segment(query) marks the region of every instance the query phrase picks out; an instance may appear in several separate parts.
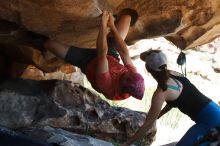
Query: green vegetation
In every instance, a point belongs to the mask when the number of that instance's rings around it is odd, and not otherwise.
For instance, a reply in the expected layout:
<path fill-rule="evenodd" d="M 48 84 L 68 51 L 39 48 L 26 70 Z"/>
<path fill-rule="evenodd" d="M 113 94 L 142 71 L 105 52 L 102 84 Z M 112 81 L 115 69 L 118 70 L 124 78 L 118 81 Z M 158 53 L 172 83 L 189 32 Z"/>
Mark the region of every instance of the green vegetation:
<path fill-rule="evenodd" d="M 178 128 L 179 124 L 179 122 L 184 115 L 185 117 L 185 115 L 181 113 L 178 109 L 174 108 L 172 109 L 170 110 L 172 111 L 170 111 L 158 120 L 159 124 L 163 125 L 164 126 L 168 126 L 174 129 Z"/>
<path fill-rule="evenodd" d="M 121 142 L 116 140 L 111 140 L 113 141 L 109 141 L 115 146 L 120 146 Z"/>

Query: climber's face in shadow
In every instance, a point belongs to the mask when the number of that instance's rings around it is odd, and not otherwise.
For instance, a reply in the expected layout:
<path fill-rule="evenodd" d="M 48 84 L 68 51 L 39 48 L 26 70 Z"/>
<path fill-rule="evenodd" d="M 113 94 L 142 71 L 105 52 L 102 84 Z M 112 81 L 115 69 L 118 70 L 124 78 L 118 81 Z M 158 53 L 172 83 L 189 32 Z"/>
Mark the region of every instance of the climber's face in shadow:
<path fill-rule="evenodd" d="M 127 72 L 125 73 L 121 76 L 121 77 L 119 81 L 119 89 L 120 93 L 124 94 L 126 93 L 140 100 L 141 100 L 144 94 L 145 87 L 144 84 L 144 80 L 142 76 L 138 73 L 132 72 Z"/>

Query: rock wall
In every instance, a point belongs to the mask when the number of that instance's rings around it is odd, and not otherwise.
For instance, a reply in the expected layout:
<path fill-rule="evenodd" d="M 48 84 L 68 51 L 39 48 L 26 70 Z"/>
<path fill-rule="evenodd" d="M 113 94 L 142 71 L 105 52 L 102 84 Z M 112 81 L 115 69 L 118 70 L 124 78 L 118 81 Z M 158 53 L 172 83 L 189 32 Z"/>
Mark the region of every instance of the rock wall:
<path fill-rule="evenodd" d="M 129 137 L 143 124 L 146 114 L 142 112 L 132 111 L 128 109 L 119 107 L 113 107 L 92 92 L 76 84 L 73 84 L 68 81 L 59 81 L 55 80 L 43 81 L 16 79 L 7 81 L 0 83 L 0 110 L 1 114 L 0 121 L 0 125 L 8 128 L 17 129 L 27 129 L 33 127 L 37 129 L 41 127 L 50 126 L 56 128 L 61 128 L 72 132 L 89 135 L 101 139 L 109 141 L 112 140 L 124 141 Z M 143 139 L 143 144 L 149 145 L 153 142 L 156 132 L 155 124 L 151 130 L 147 132 Z"/>
<path fill-rule="evenodd" d="M 37 50 L 20 44 L 17 42 L 22 41 L 24 35 L 23 28 L 28 29 L 45 35 L 60 42 L 81 47 L 95 47 L 95 43 L 97 36 L 102 10 L 108 10 L 116 14 L 125 8 L 130 8 L 136 10 L 139 16 L 138 20 L 135 25 L 130 28 L 126 41 L 128 44 L 132 44 L 138 40 L 163 36 L 181 49 L 193 48 L 200 45 L 205 44 L 211 41 L 219 35 L 220 18 L 219 15 L 220 0 L 183 0 L 179 1 L 173 0 L 169 0 L 165 1 L 161 0 L 158 1 L 152 0 L 70 0 L 9 0 L 0 2 L 0 70 L 4 70 L 4 75 L 7 75 L 13 72 L 13 77 L 20 77 L 30 63 L 36 67 L 46 73 L 59 71 L 65 63 L 48 52 L 46 56 L 44 56 Z M 12 66 L 6 69 L 2 67 L 8 65 Z M 5 57 L 10 59 L 5 59 Z"/>
<path fill-rule="evenodd" d="M 2 18 L 16 23 L 33 31 L 41 33 L 61 42 L 84 47 L 94 47 L 95 42 L 97 35 L 100 18 L 100 15 L 104 9 L 111 11 L 116 14 L 124 8 L 131 8 L 136 10 L 139 14 L 139 18 L 135 26 L 131 28 L 126 41 L 131 42 L 146 38 L 151 38 L 160 36 L 164 36 L 169 40 L 182 49 L 194 47 L 209 42 L 219 35 L 220 19 L 219 14 L 220 0 L 169 0 L 165 1 L 161 0 L 104 0 L 56 0 L 8 0 L 6 1 L 2 1 L 0 5 L 0 18 Z"/>
<path fill-rule="evenodd" d="M 8 128 L 2 127 L 0 127 L 0 133 L 2 138 L 0 142 L 0 145 L 4 145 L 4 146 L 8 145 L 12 145 L 33 146 L 113 146 L 113 144 L 112 143 L 97 139 L 87 135 L 81 135 L 74 133 L 61 129 L 57 129 L 47 126 L 43 127 L 34 128 L 36 127 L 34 127 L 26 128 L 15 131 Z"/>

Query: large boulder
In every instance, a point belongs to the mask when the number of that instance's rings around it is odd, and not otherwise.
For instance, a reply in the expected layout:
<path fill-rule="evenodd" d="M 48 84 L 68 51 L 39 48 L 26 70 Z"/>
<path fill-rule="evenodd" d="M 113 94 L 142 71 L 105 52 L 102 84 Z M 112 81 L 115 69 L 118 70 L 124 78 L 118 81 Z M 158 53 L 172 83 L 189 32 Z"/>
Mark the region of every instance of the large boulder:
<path fill-rule="evenodd" d="M 33 127 L 42 127 L 49 126 L 57 128 L 60 128 L 77 133 L 91 135 L 98 138 L 110 141 L 112 139 L 120 141 L 124 141 L 134 134 L 134 133 L 144 122 L 146 113 L 134 111 L 124 108 L 111 106 L 97 95 L 79 85 L 67 81 L 47 80 L 42 81 L 17 79 L 15 80 L 10 80 L 0 83 L 0 110 L 1 114 L 0 121 L 0 125 L 13 129 L 21 129 Z M 143 141 L 146 145 L 150 145 L 153 142 L 156 132 L 155 124 L 144 136 Z"/>
<path fill-rule="evenodd" d="M 98 0 L 54 0 L 56 1 L 48 0 L 8 0 L 6 1 L 1 1 L 0 6 L 0 18 L 14 22 L 33 31 L 41 33 L 61 42 L 84 47 L 94 47 L 102 10 L 108 10 L 116 14 L 125 8 L 130 8 L 135 10 L 139 13 L 139 18 L 137 22 L 130 30 L 127 38 L 127 42 L 131 42 L 146 38 L 151 38 L 161 36 L 165 37 L 176 45 L 182 49 L 194 47 L 209 42 L 219 35 L 220 19 L 219 14 L 220 0 L 183 0 L 179 1 L 173 0 L 160 1 L 150 0 L 104 0 L 106 1 Z"/>
<path fill-rule="evenodd" d="M 0 6 L 0 68 L 5 65 L 2 60 L 1 55 L 11 59 L 9 64 L 13 66 L 8 69 L 13 71 L 14 75 L 10 76 L 20 77 L 28 65 L 33 65 L 46 73 L 59 71 L 61 66 L 63 66 L 65 63 L 54 56 L 50 53 L 43 57 L 39 51 L 27 46 L 19 45 L 17 41 L 22 41 L 23 29 L 28 29 L 32 31 L 40 33 L 60 42 L 81 47 L 95 47 L 95 42 L 97 37 L 102 11 L 103 10 L 108 10 L 116 14 L 125 8 L 130 8 L 136 10 L 139 16 L 139 17 L 135 25 L 130 28 L 126 41 L 129 45 L 141 39 L 155 38 L 161 35 L 181 49 L 193 48 L 200 45 L 205 44 L 213 40 L 219 35 L 220 18 L 219 15 L 220 0 L 183 0 L 179 1 L 173 0 L 160 1 L 150 0 L 77 0 L 74 1 L 70 0 L 8 0 L 6 1 L 1 1 Z M 219 68 L 219 64 L 217 59 L 214 59 L 214 67 L 218 72 Z M 10 70 L 4 74 L 9 74 Z M 3 76 L 1 71 L 0 76 Z M 17 63 L 20 63 L 18 67 Z"/>
<path fill-rule="evenodd" d="M 1 137 L 0 145 L 4 145 L 4 146 L 8 145 L 12 145 L 33 146 L 113 146 L 112 142 L 108 142 L 101 140 L 97 139 L 87 135 L 81 135 L 74 133 L 61 129 L 57 129 L 47 126 L 39 128 L 33 127 L 25 128 L 15 131 L 8 128 L 2 127 L 0 127 L 0 131 Z"/>

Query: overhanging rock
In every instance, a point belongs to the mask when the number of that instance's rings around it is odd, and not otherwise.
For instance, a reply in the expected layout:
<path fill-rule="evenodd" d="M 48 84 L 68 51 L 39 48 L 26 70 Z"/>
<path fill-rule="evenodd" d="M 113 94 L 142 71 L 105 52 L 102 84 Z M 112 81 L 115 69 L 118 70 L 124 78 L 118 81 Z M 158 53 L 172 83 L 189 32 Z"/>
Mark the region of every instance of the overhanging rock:
<path fill-rule="evenodd" d="M 220 4 L 220 0 L 165 0 L 167 1 L 159 0 L 104 0 L 74 0 L 76 1 L 68 0 L 58 0 L 54 1 L 50 0 L 9 0 L 5 1 L 2 1 L 0 5 L 0 18 L 15 22 L 16 23 L 33 31 L 41 33 L 61 42 L 84 47 L 94 47 L 97 36 L 100 17 L 102 10 L 108 10 L 116 14 L 121 10 L 125 8 L 131 8 L 137 11 L 139 15 L 139 18 L 135 26 L 130 29 L 127 39 L 127 42 L 133 42 L 142 39 L 163 36 L 182 49 L 195 47 L 209 42 L 219 35 L 220 29 L 220 9 L 219 11 Z"/>

